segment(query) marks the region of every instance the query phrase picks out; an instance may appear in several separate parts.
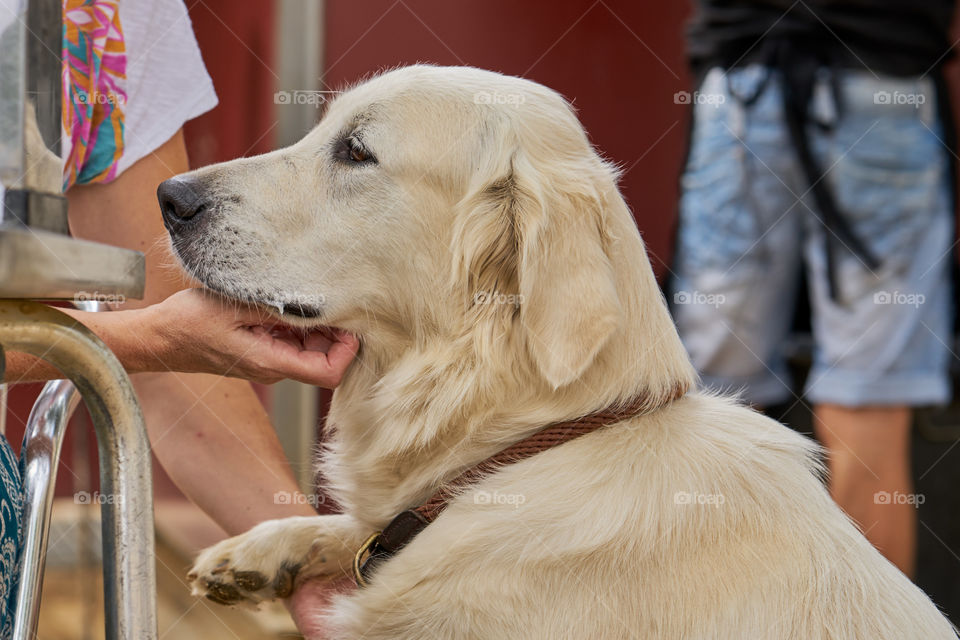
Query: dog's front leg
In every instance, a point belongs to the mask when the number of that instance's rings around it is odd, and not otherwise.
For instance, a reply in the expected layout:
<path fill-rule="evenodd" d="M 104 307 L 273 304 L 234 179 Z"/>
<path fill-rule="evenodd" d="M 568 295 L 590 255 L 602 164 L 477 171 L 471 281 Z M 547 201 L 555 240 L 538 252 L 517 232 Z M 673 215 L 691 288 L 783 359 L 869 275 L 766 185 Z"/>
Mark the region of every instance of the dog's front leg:
<path fill-rule="evenodd" d="M 194 595 L 206 597 L 221 604 L 256 604 L 262 601 L 289 596 L 294 590 L 295 581 L 318 576 L 339 577 L 350 572 L 354 555 L 366 536 L 354 519 L 345 515 L 326 515 L 311 517 L 294 517 L 265 521 L 242 534 L 223 541 L 201 552 L 188 576 Z"/>

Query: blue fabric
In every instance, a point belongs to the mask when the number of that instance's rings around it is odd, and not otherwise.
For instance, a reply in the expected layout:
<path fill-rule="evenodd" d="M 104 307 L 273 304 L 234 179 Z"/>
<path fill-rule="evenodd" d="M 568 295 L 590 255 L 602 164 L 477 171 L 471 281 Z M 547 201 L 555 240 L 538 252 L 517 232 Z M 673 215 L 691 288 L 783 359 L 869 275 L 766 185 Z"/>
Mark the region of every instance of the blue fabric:
<path fill-rule="evenodd" d="M 823 224 L 791 142 L 785 119 L 782 79 L 776 70 L 754 65 L 728 71 L 712 69 L 690 99 L 696 114 L 689 161 L 683 176 L 678 243 L 672 282 L 672 310 L 682 338 L 707 386 L 741 391 L 747 401 L 765 406 L 790 399 L 792 386 L 781 347 L 788 333 L 801 269 L 808 275 L 815 347 L 813 367 L 804 390 L 809 400 L 850 406 L 938 404 L 949 400 L 950 270 L 954 234 L 947 152 L 941 138 L 934 83 L 930 78 L 893 78 L 862 71 L 836 71 L 817 80 L 809 110 L 808 141 L 839 208 L 851 228 L 881 262 L 874 270 L 849 251 L 839 251 L 834 273 L 838 283 L 838 299 L 829 296 Z"/>
<path fill-rule="evenodd" d="M 5 438 L 0 435 L 0 639 L 5 640 L 11 637 L 17 582 L 19 575 L 19 554 L 22 532 L 22 515 L 23 495 L 21 475 L 14 452 Z"/>

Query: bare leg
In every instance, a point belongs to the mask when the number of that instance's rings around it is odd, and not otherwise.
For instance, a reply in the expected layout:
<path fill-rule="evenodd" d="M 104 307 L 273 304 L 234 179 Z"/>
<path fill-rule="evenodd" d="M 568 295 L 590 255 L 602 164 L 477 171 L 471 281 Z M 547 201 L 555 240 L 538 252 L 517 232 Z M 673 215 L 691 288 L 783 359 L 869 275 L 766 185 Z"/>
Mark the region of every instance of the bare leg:
<path fill-rule="evenodd" d="M 869 540 L 911 579 L 915 573 L 917 515 L 915 506 L 906 497 L 912 496 L 913 488 L 910 466 L 910 438 L 911 410 L 907 407 L 848 408 L 824 403 L 815 407 L 815 427 L 817 435 L 827 448 L 831 495 L 853 520 L 858 523 Z"/>
<path fill-rule="evenodd" d="M 244 381 L 200 374 L 165 373 L 135 375 L 135 385 L 142 404 L 154 452 L 175 483 L 229 533 L 237 534 L 264 520 L 289 516 L 315 515 L 315 511 L 303 501 L 276 502 L 273 495 L 278 492 L 298 493 L 297 485 L 272 426 L 250 385 Z M 181 131 L 154 152 L 133 165 L 112 183 L 74 187 L 68 191 L 71 231 L 78 237 L 143 251 L 147 261 L 146 291 L 144 301 L 127 301 L 121 308 L 135 308 L 159 301 L 189 284 L 174 265 L 155 195 L 159 182 L 189 169 Z"/>

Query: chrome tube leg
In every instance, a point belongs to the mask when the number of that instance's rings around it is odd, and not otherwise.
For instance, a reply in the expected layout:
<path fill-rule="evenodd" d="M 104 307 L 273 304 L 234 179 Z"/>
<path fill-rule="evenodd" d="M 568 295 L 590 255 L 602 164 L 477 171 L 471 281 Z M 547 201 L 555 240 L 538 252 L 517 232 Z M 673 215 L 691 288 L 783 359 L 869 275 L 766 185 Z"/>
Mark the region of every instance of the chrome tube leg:
<path fill-rule="evenodd" d="M 22 351 L 44 359 L 59 369 L 76 385 L 89 410 L 97 436 L 100 462 L 101 492 L 106 498 L 101 506 L 104 553 L 103 559 L 106 639 L 111 640 L 155 640 L 157 636 L 156 609 L 156 590 L 150 449 L 142 415 L 127 374 L 115 357 L 95 335 L 69 316 L 38 302 L 0 301 L 0 344 L 7 350 Z"/>
<path fill-rule="evenodd" d="M 32 640 L 36 637 L 48 538 L 56 475 L 66 426 L 80 399 L 77 389 L 69 380 L 56 380 L 46 384 L 33 407 L 27 423 L 21 455 L 24 469 L 23 484 L 24 488 L 23 525 L 20 574 L 14 615 L 13 640 Z"/>
<path fill-rule="evenodd" d="M 37 632 L 51 516 L 55 487 L 56 476 L 67 425 L 79 402 L 80 396 L 75 386 L 69 380 L 57 380 L 46 383 L 34 404 L 26 425 L 21 456 L 24 471 L 23 484 L 24 488 L 22 547 L 20 553 L 20 576 L 14 611 L 15 615 L 12 640 L 35 640 Z M 90 311 L 100 311 L 105 306 L 95 302 L 75 302 L 74 306 Z M 3 406 L 2 398 L 7 385 L 0 385 L 0 412 Z"/>

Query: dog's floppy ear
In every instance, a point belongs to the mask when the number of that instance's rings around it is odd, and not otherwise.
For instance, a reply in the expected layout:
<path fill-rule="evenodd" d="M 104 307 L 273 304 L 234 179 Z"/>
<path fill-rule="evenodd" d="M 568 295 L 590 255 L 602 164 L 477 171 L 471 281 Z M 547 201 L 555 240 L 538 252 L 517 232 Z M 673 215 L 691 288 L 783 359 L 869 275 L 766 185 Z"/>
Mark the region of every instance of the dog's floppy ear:
<path fill-rule="evenodd" d="M 612 171 L 596 157 L 565 164 L 552 158 L 535 164 L 521 149 L 509 158 L 509 166 L 496 170 L 499 177 L 474 190 L 462 204 L 466 209 L 457 236 L 461 267 L 466 270 L 473 304 L 486 313 L 502 312 L 503 305 L 489 303 L 500 299 L 518 303 L 510 306 L 511 317 L 519 322 L 529 354 L 546 381 L 556 389 L 579 378 L 622 321 L 622 311 L 616 290 L 613 269 L 604 247 L 604 210 L 602 180 L 611 180 Z"/>
<path fill-rule="evenodd" d="M 517 269 L 522 324 L 530 353 L 546 380 L 555 388 L 568 384 L 581 376 L 622 321 L 622 310 L 617 293 L 613 268 L 604 247 L 604 207 L 599 182 L 607 168 L 599 163 L 561 171 L 562 164 L 555 165 L 553 175 L 540 170 L 521 152 L 513 158 L 513 214 L 519 238 Z"/>

